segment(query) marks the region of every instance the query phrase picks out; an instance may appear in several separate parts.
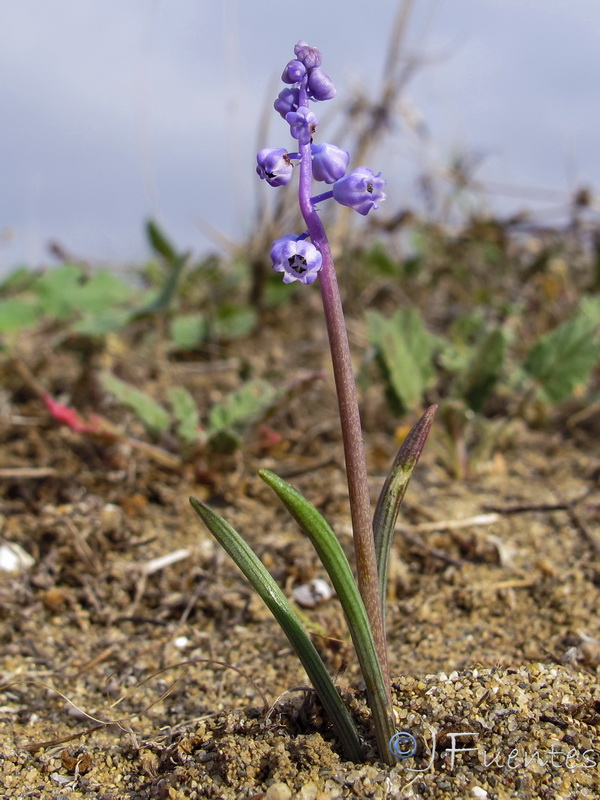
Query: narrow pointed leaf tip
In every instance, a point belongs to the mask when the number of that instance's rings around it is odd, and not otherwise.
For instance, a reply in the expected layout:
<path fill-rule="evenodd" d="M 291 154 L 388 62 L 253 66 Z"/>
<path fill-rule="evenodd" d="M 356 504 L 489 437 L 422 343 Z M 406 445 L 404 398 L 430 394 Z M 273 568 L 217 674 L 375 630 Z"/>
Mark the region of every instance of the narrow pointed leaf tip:
<path fill-rule="evenodd" d="M 403 471 L 413 470 L 420 457 L 426 442 L 438 408 L 436 403 L 428 408 L 406 436 L 399 450 L 393 465 L 394 467 L 399 466 Z"/>
<path fill-rule="evenodd" d="M 398 452 L 381 492 L 374 515 L 373 524 L 377 562 L 379 591 L 385 619 L 385 604 L 387 593 L 387 586 L 389 555 L 398 513 L 409 482 L 423 449 L 432 425 L 438 406 L 433 404 L 424 413 L 406 437 Z"/>

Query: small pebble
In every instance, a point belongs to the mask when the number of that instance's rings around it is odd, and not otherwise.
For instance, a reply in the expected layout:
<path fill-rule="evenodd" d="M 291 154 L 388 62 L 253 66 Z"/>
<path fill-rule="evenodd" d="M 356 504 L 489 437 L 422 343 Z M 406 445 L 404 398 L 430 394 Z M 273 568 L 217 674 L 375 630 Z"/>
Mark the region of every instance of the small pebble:
<path fill-rule="evenodd" d="M 265 796 L 265 800 L 291 800 L 292 793 L 286 783 L 278 782 L 271 785 L 267 790 Z"/>
<path fill-rule="evenodd" d="M 317 797 L 318 789 L 317 785 L 313 782 L 310 782 L 303 785 L 296 795 L 294 800 L 313 800 Z"/>
<path fill-rule="evenodd" d="M 297 604 L 304 608 L 314 608 L 332 597 L 333 591 L 329 584 L 324 579 L 315 579 L 294 588 L 292 592 L 292 595 Z"/>
<path fill-rule="evenodd" d="M 35 559 L 19 545 L 15 543 L 3 542 L 0 546 L 0 571 L 6 572 L 17 573 L 25 571 L 35 563 Z"/>
<path fill-rule="evenodd" d="M 123 512 L 121 507 L 115 504 L 109 503 L 104 505 L 99 514 L 100 524 L 100 529 L 103 534 L 106 534 L 119 529 L 123 521 Z"/>

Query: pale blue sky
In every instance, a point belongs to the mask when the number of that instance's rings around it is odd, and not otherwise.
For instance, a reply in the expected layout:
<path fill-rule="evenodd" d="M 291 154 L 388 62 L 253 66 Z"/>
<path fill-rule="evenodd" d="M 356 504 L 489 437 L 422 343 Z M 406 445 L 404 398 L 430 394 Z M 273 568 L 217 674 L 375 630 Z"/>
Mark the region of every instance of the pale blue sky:
<path fill-rule="evenodd" d="M 398 6 L 394 0 L 367 3 L 344 0 L 245 0 L 18 0 L 0 0 L 0 271 L 24 261 L 34 266 L 47 262 L 46 243 L 55 238 L 73 252 L 90 259 L 120 262 L 145 256 L 142 222 L 155 213 L 180 245 L 202 253 L 212 246 L 196 222 L 200 218 L 241 241 L 251 225 L 258 121 L 267 103 L 279 90 L 279 76 L 299 37 L 322 49 L 325 69 L 338 85 L 338 99 L 327 104 L 330 115 L 352 85 L 375 85 L 380 76 L 387 39 Z M 569 191 L 582 182 L 597 189 L 600 183 L 600 120 L 598 79 L 600 75 L 600 0 L 416 0 L 408 50 L 432 60 L 409 87 L 406 100 L 427 124 L 431 140 L 424 146 L 402 131 L 373 167 L 389 177 L 388 210 L 411 204 L 418 169 L 442 169 L 455 149 L 473 149 L 488 155 L 478 176 L 483 179 Z M 291 146 L 284 123 L 273 113 L 269 140 L 259 146 Z"/>

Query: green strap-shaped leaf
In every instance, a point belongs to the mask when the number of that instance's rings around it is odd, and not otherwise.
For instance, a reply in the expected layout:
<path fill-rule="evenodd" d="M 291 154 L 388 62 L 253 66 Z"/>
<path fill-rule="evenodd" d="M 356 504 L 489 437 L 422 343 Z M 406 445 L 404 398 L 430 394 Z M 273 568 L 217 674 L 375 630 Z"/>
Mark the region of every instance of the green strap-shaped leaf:
<path fill-rule="evenodd" d="M 310 539 L 333 584 L 345 614 L 366 685 L 369 705 L 371 709 L 380 758 L 389 763 L 396 763 L 388 749 L 388 744 L 395 731 L 387 689 L 365 608 L 348 561 L 332 529 L 314 506 L 289 484 L 270 471 L 262 470 L 258 474 L 276 493 Z"/>
<path fill-rule="evenodd" d="M 398 513 L 410 479 L 423 449 L 437 410 L 437 405 L 432 405 L 425 412 L 406 437 L 398 452 L 380 495 L 374 516 L 373 525 L 378 573 L 378 580 L 382 611 L 385 619 L 389 555 Z"/>
<path fill-rule="evenodd" d="M 358 734 L 347 708 L 343 703 L 317 651 L 287 599 L 265 567 L 249 546 L 226 520 L 207 506 L 194 498 L 190 498 L 190 503 L 213 535 L 235 562 L 265 603 L 283 630 L 301 661 L 305 670 L 334 726 L 346 758 L 355 762 L 362 762 L 364 759 Z"/>

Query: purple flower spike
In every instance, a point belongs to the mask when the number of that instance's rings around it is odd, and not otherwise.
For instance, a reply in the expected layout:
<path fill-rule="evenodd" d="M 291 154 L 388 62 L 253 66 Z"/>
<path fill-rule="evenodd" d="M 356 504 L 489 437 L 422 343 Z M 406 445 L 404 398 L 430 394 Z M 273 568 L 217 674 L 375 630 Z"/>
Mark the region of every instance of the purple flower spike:
<path fill-rule="evenodd" d="M 284 88 L 279 94 L 274 103 L 275 110 L 285 119 L 287 114 L 297 110 L 299 102 L 299 90 L 296 86 L 295 88 Z"/>
<path fill-rule="evenodd" d="M 318 67 L 309 71 L 307 87 L 309 95 L 312 99 L 319 101 L 323 101 L 331 99 L 336 96 L 336 89 L 330 78 Z"/>
<path fill-rule="evenodd" d="M 306 67 L 300 60 L 291 60 L 287 65 L 282 74 L 281 78 L 284 83 L 294 84 L 300 81 L 306 73 Z"/>
<path fill-rule="evenodd" d="M 297 281 L 307 285 L 314 282 L 322 266 L 322 258 L 321 254 L 314 245 L 293 235 L 288 235 L 275 241 L 271 249 L 272 268 L 279 273 L 283 273 L 283 282 L 287 284 Z"/>
<path fill-rule="evenodd" d="M 309 46 L 305 40 L 300 40 L 294 48 L 294 52 L 298 60 L 302 62 L 308 70 L 320 66 L 321 62 L 321 52 L 316 48 Z"/>
<path fill-rule="evenodd" d="M 268 148 L 260 150 L 257 156 L 257 166 L 256 171 L 260 178 L 266 180 L 268 184 L 275 187 L 286 185 L 290 182 L 293 171 L 293 166 L 285 149 L 277 149 Z"/>
<path fill-rule="evenodd" d="M 313 175 L 315 180 L 324 182 L 328 184 L 334 183 L 345 175 L 348 165 L 350 156 L 348 152 L 332 144 L 324 143 L 311 145 Z"/>
<path fill-rule="evenodd" d="M 304 106 L 298 108 L 296 112 L 293 111 L 287 114 L 285 118 L 290 125 L 290 132 L 293 138 L 298 140 L 301 145 L 309 144 L 318 124 L 318 120 L 314 113 Z"/>
<path fill-rule="evenodd" d="M 352 208 L 362 215 L 367 215 L 372 208 L 378 209 L 378 203 L 385 200 L 386 196 L 382 189 L 386 184 L 386 180 L 381 177 L 381 173 L 375 175 L 370 168 L 362 166 L 353 171 L 333 184 L 332 190 L 334 199 L 341 204 Z"/>

